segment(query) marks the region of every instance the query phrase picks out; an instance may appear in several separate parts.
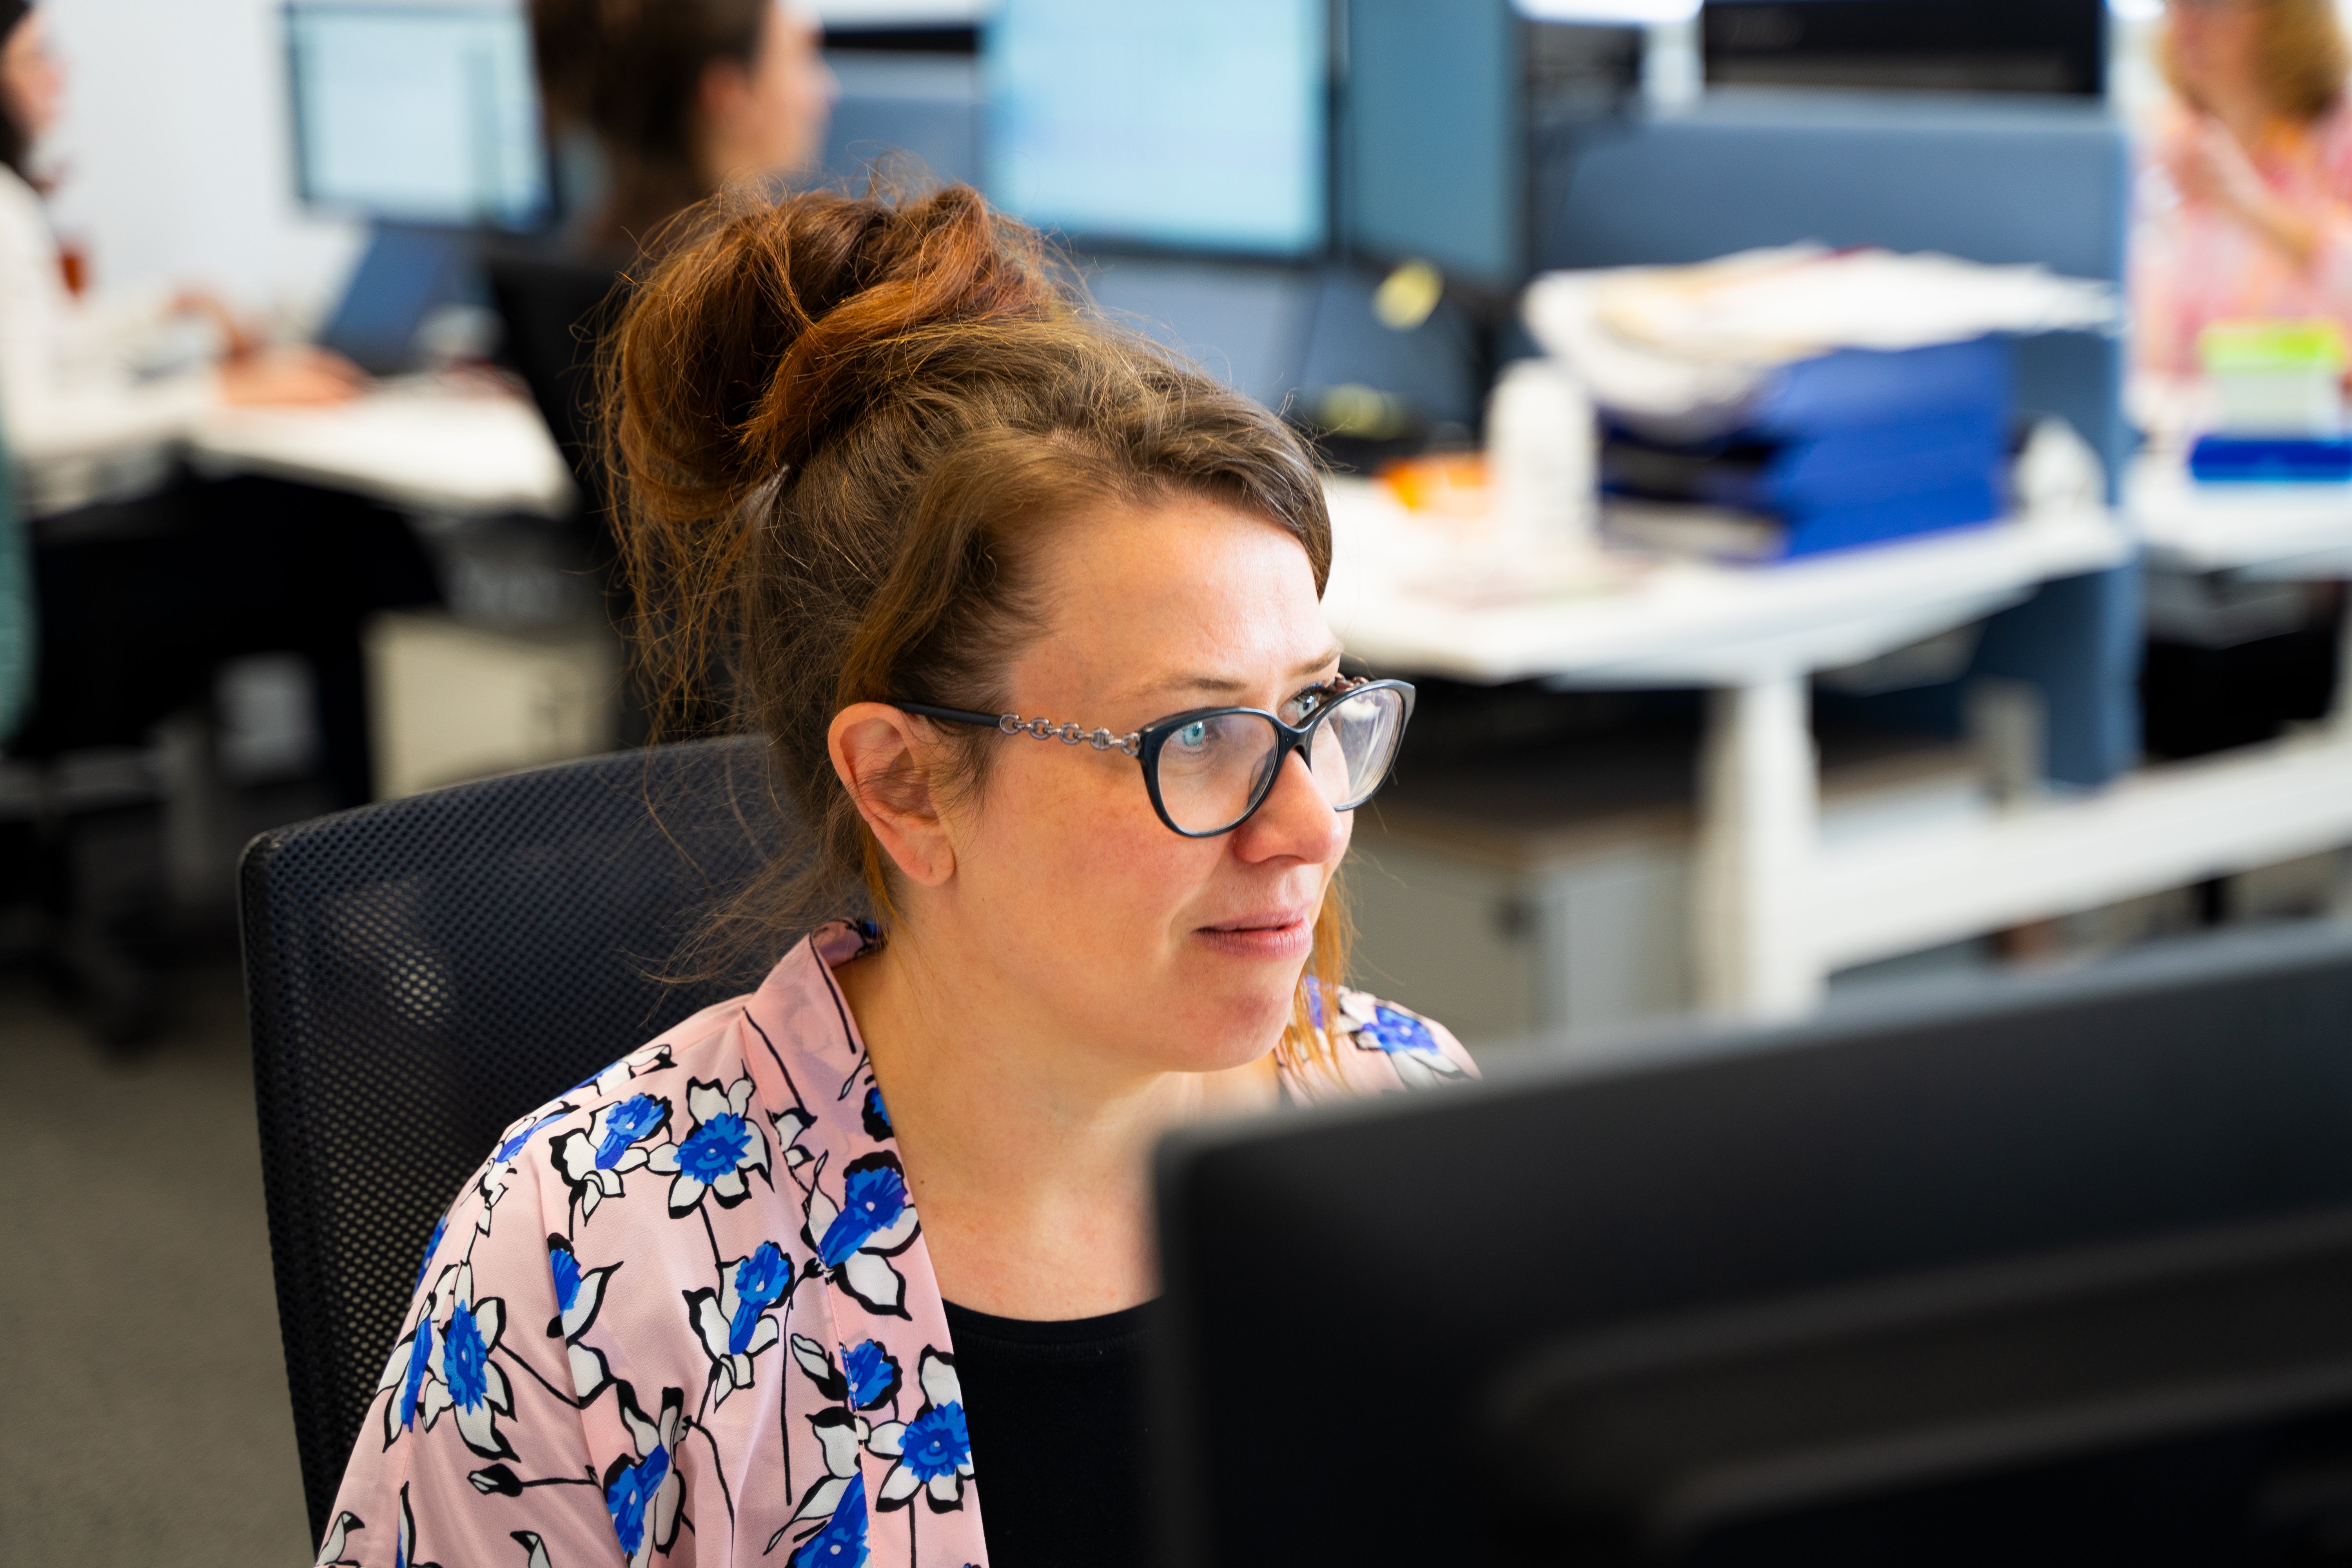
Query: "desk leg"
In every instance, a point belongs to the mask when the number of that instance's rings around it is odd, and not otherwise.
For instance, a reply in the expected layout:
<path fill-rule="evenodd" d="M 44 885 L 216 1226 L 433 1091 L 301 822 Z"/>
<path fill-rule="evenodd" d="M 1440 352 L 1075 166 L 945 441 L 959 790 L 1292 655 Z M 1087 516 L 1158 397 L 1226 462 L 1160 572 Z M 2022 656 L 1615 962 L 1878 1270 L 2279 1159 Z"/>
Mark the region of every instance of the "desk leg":
<path fill-rule="evenodd" d="M 2328 721 L 2338 740 L 2352 740 L 2352 579 L 2338 584 L 2345 600 L 2339 606 L 2337 668 Z"/>
<path fill-rule="evenodd" d="M 1808 681 L 1797 673 L 1711 692 L 1700 779 L 1700 819 L 1695 879 L 1694 938 L 1700 1005 L 1710 1010 L 1767 1019 L 1798 1016 L 1819 1003 L 1824 978 L 1810 943 L 1809 898 L 1818 840 L 1818 767 L 1810 725 Z"/>

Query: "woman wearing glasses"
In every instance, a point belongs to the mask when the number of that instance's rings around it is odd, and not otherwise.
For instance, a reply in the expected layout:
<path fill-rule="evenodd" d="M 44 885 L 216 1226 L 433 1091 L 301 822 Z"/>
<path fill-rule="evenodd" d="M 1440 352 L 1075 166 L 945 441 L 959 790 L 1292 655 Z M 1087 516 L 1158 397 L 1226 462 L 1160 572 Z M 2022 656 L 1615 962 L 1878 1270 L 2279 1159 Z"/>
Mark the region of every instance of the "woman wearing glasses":
<path fill-rule="evenodd" d="M 1384 781 L 1411 712 L 1410 687 L 1346 677 L 1318 603 L 1330 555 L 1329 526 L 1308 454 L 1274 416 L 1087 314 L 1055 285 L 1037 237 L 955 186 L 908 205 L 822 194 L 713 211 L 646 279 L 611 347 L 612 426 L 636 580 L 673 698 L 699 700 L 693 676 L 723 664 L 816 848 L 813 866 L 740 906 L 777 938 L 861 903 L 875 919 L 824 926 L 790 950 L 755 994 L 703 1013 L 514 1127 L 436 1236 L 339 1501 L 322 1562 L 698 1563 L 1118 1565 L 1145 1557 L 1139 1358 L 1155 1290 L 1145 1162 L 1156 1136 L 1184 1120 L 1462 1078 L 1471 1065 L 1440 1026 L 1345 988 L 1343 919 L 1330 893 L 1356 808 Z M 1268 1332 L 1315 1331 L 1268 1279 Z"/>

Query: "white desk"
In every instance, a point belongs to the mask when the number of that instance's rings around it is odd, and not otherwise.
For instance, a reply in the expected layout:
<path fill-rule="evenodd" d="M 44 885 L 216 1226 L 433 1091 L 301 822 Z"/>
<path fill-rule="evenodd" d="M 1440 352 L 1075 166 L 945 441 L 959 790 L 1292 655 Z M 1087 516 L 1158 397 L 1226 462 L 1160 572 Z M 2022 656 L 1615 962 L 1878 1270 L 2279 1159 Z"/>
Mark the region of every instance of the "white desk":
<path fill-rule="evenodd" d="M 1703 686 L 1713 689 L 1702 775 L 1696 960 L 1703 1005 L 1763 1016 L 1793 1016 L 1814 1005 L 1839 950 L 1819 941 L 1818 775 L 1809 726 L 1808 676 L 1814 671 L 1866 659 L 1981 617 L 2026 598 L 2040 583 L 2115 566 L 2133 553 L 2131 539 L 2105 511 L 2059 515 L 1753 569 L 1684 565 L 1660 570 L 1612 595 L 1475 609 L 1455 608 L 1414 587 L 1449 555 L 1449 547 L 1373 484 L 1335 479 L 1329 487 L 1336 544 L 1326 616 L 1351 652 L 1381 667 L 1490 681 L 1534 678 L 1591 688 Z"/>
<path fill-rule="evenodd" d="M 568 514 L 575 502 L 575 487 L 569 466 L 530 402 L 484 382 L 417 382 L 390 383 L 349 404 L 319 409 L 221 409 L 209 416 L 191 443 L 191 458 L 203 470 L 259 472 L 353 491 L 408 510 L 465 516 L 519 511 L 556 518 Z"/>
<path fill-rule="evenodd" d="M 2240 483 L 2199 486 L 2176 459 L 2150 456 L 2137 462 L 2126 478 L 2125 509 L 2145 541 L 2152 562 L 2192 572 L 2229 571 L 2272 578 L 2352 576 L 2352 483 L 2314 484 Z"/>
<path fill-rule="evenodd" d="M 2352 845 L 2352 683 L 2342 683 L 2332 720 L 2269 743 L 2143 769 L 2095 795 L 2052 801 L 1830 864 L 1822 874 L 1815 927 L 1820 941 L 1852 963 L 1902 952 L 1956 935 L 2097 905 Z M 2126 480 L 2126 510 L 2156 565 L 2274 579 L 2352 576 L 2352 485 L 2193 485 L 2176 457 L 2149 456 L 2137 463 Z"/>

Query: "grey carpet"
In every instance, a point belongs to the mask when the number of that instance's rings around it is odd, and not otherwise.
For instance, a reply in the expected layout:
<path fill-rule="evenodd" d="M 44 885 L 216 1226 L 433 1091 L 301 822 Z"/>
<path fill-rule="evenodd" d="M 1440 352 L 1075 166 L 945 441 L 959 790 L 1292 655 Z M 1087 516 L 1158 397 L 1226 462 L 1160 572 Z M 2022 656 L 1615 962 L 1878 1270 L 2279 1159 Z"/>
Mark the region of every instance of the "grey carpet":
<path fill-rule="evenodd" d="M 176 1017 L 163 1037 L 133 1062 L 110 1061 L 27 981 L 0 973 L 0 1110 L 7 1128 L 8 1158 L 0 1163 L 0 1342 L 9 1390 L 0 1427 L 0 1560 L 7 1563 L 262 1568 L 310 1562 L 270 1273 L 242 1007 L 234 971 L 226 967 L 176 981 Z"/>

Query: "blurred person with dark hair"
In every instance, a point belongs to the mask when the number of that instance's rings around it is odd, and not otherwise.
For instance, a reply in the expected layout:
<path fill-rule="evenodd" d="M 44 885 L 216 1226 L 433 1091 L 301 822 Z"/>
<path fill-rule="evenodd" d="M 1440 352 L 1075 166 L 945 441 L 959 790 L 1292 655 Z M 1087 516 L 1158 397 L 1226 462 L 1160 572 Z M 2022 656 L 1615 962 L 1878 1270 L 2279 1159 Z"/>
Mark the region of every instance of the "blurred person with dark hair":
<path fill-rule="evenodd" d="M 26 0 L 0 0 L 0 440 L 11 458 L 20 538 L 5 542 L 31 569 L 16 614 L 32 621 L 30 702 L 4 746 L 29 759 L 143 743 L 159 721 L 209 700 L 221 665 L 245 654 L 285 650 L 304 656 L 312 672 L 321 773 L 339 804 L 359 804 L 371 793 L 359 628 L 374 610 L 438 600 L 431 567 L 402 519 L 349 495 L 261 478 L 203 480 L 181 464 L 180 444 L 215 407 L 320 405 L 350 398 L 363 379 L 348 363 L 314 349 L 257 350 L 213 296 L 191 290 L 85 301 L 73 293 L 34 177 L 32 152 L 61 114 L 65 73 L 47 46 L 43 14 Z M 44 898 L 56 920 L 64 969 L 100 1002 L 101 1028 L 116 1037 L 136 1033 L 146 988 L 77 903 L 67 846 L 48 840 Z M 194 313 L 217 321 L 224 351 L 218 363 L 157 373 L 173 321 Z"/>
<path fill-rule="evenodd" d="M 636 247 L 670 217 L 732 181 L 806 172 L 821 155 L 835 84 L 822 58 L 818 28 L 804 15 L 774 0 L 531 0 L 535 59 L 551 121 L 592 134 L 605 163 L 606 201 L 587 220 L 581 237 L 593 247 Z"/>
<path fill-rule="evenodd" d="M 2197 335 L 2205 325 L 2224 318 L 2328 319 L 2352 332 L 2352 113 L 2345 104 L 2347 44 L 2332 0 L 2168 0 L 2159 58 L 2178 100 L 2157 136 L 2142 181 L 2138 230 L 2134 240 L 2133 285 L 2141 363 L 2151 371 L 2182 375 L 2197 369 Z"/>

